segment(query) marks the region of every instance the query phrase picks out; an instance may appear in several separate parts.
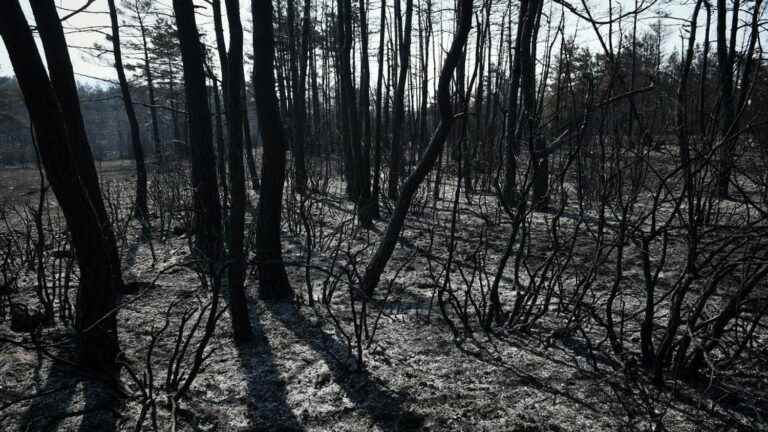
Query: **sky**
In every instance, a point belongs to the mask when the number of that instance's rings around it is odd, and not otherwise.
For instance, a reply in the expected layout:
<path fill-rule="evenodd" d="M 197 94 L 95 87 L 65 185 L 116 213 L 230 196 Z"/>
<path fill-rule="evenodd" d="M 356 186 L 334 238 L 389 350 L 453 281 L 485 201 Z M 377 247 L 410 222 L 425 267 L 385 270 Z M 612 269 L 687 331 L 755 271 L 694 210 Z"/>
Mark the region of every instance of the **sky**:
<path fill-rule="evenodd" d="M 65 21 L 65 30 L 70 48 L 70 54 L 79 82 L 96 85 L 115 80 L 116 76 L 110 54 L 100 59 L 94 57 L 91 47 L 96 43 L 108 43 L 103 32 L 110 33 L 107 0 L 97 0 L 85 11 Z M 654 5 L 644 12 L 639 21 L 640 33 L 648 29 L 650 24 L 657 22 L 660 12 L 667 15 L 662 21 L 666 39 L 664 50 L 669 53 L 681 45 L 681 23 L 690 18 L 692 0 L 637 0 L 641 1 L 655 1 Z M 594 30 L 585 22 L 566 10 L 566 33 L 576 36 L 577 45 L 588 47 L 594 52 L 602 51 Z M 610 5 L 614 8 L 614 15 L 633 9 L 635 0 L 587 0 L 593 15 L 597 19 L 606 19 Z M 213 26 L 210 6 L 202 0 L 194 0 L 200 7 L 198 14 L 198 25 L 202 33 L 209 35 L 208 42 L 213 42 Z M 373 33 L 378 28 L 379 0 L 369 0 L 369 28 Z M 55 0 L 62 16 L 68 15 L 67 9 L 76 9 L 85 4 L 88 0 Z M 0 41 L 0 75 L 12 75 L 12 68 L 4 44 Z M 250 28 L 249 0 L 241 0 L 241 18 L 246 29 Z M 545 14 L 551 14 L 557 21 L 563 10 L 559 5 L 546 3 L 544 7 Z M 34 22 L 28 0 L 20 0 L 31 25 Z M 449 7 L 439 8 L 433 5 L 433 10 L 442 10 L 443 18 L 450 22 L 453 14 Z M 170 0 L 153 1 L 157 7 L 164 10 L 171 10 Z M 507 0 L 494 0 L 495 11 L 503 11 Z M 370 38 L 371 49 L 374 54 L 378 38 L 374 33 Z M 440 41 L 446 50 L 449 42 L 447 32 Z M 371 70 L 375 71 L 376 56 L 371 54 Z M 604 38 L 608 33 L 608 26 L 599 28 Z M 452 0 L 434 0 L 437 5 L 443 2 L 452 5 Z M 699 21 L 702 29 L 705 15 L 702 10 Z M 246 52 L 250 51 L 248 38 L 246 34 Z M 226 34 L 226 14 L 222 10 Z M 580 0 L 573 0 L 572 4 L 580 6 Z M 614 38 L 620 30 L 614 26 Z M 545 29 L 541 29 L 542 38 L 546 35 Z M 476 8 L 482 1 L 475 0 Z M 704 39 L 699 31 L 699 40 Z M 451 24 L 443 24 L 449 26 L 444 29 L 449 30 Z M 86 28 L 94 31 L 81 31 Z M 624 26 L 630 25 L 628 19 Z M 625 34 L 630 30 L 623 28 Z M 413 1 L 418 5 L 420 0 Z"/>
<path fill-rule="evenodd" d="M 96 0 L 84 12 L 76 15 L 64 22 L 64 27 L 67 41 L 70 46 L 70 55 L 79 82 L 98 85 L 102 79 L 113 82 L 117 80 L 113 64 L 111 53 L 101 59 L 95 57 L 91 48 L 95 43 L 110 46 L 103 32 L 111 33 L 108 11 L 108 5 L 106 0 Z M 213 42 L 213 21 L 209 4 L 202 1 L 196 0 L 195 4 L 205 8 L 198 14 L 197 23 L 201 32 L 209 34 L 208 42 Z M 55 0 L 61 17 L 67 16 L 69 10 L 76 10 L 86 4 L 88 0 Z M 0 76 L 13 74 L 12 68 L 5 45 L 0 40 Z M 34 25 L 34 18 L 29 5 L 29 0 L 19 0 L 30 24 Z M 162 10 L 171 10 L 171 0 L 152 0 L 156 7 Z M 241 13 L 242 23 L 250 28 L 250 8 L 243 7 Z M 222 6 L 225 35 L 228 30 L 226 24 L 226 13 Z M 38 48 L 42 54 L 42 47 L 38 39 Z M 119 9 L 123 0 L 116 0 Z M 93 29 L 93 31 L 84 31 L 80 29 Z M 241 3 L 250 3 L 246 0 L 241 0 Z M 121 36 L 126 32 L 121 31 Z"/>

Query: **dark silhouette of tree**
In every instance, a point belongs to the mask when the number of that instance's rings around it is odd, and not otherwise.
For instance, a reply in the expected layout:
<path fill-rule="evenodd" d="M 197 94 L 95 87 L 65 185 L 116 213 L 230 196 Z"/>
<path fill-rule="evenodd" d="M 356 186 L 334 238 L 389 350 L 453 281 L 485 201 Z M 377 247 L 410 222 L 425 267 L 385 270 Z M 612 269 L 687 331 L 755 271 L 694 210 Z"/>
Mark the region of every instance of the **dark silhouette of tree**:
<path fill-rule="evenodd" d="M 283 187 L 285 178 L 287 149 L 275 86 L 275 79 L 273 74 L 275 53 L 272 18 L 272 2 L 267 0 L 252 0 L 253 42 L 254 67 L 253 74 L 254 97 L 256 105 L 263 144 L 262 181 L 258 205 L 258 216 L 256 238 L 256 256 L 259 273 L 259 293 L 261 298 L 267 300 L 288 300 L 292 298 L 293 292 L 287 276 L 282 256 L 281 235 L 281 218 Z"/>
<path fill-rule="evenodd" d="M 155 74 L 152 67 L 150 39 L 151 27 L 151 18 L 158 13 L 155 2 L 151 0 L 123 0 L 124 16 L 128 17 L 128 27 L 138 29 L 137 41 L 129 39 L 123 45 L 134 51 L 139 52 L 141 57 L 139 65 L 134 66 L 143 76 L 146 85 L 147 97 L 147 102 L 149 106 L 152 137 L 155 156 L 159 163 L 163 164 L 163 149 L 161 145 L 158 103 L 156 95 Z"/>
<path fill-rule="evenodd" d="M 0 32 L 8 52 L 31 119 L 34 125 L 40 157 L 50 183 L 67 222 L 80 271 L 80 285 L 78 293 L 76 326 L 79 336 L 79 356 L 82 366 L 114 375 L 120 351 L 118 340 L 115 310 L 117 296 L 122 287 L 120 264 L 114 234 L 103 203 L 95 167 L 84 129 L 72 66 L 68 53 L 63 30 L 53 1 L 43 0 L 32 4 L 38 31 L 46 54 L 48 73 L 39 54 L 30 29 L 18 1 L 8 2 L 0 15 Z"/>
<path fill-rule="evenodd" d="M 371 217 L 376 219 L 380 218 L 379 202 L 380 186 L 380 173 L 382 154 L 381 154 L 384 131 L 383 124 L 385 113 L 383 109 L 383 100 L 382 91 L 384 76 L 384 61 L 385 41 L 386 19 L 386 0 L 382 0 L 381 11 L 379 22 L 379 37 L 377 59 L 378 66 L 375 96 L 375 107 L 376 111 L 375 130 L 375 134 L 373 146 L 373 177 L 371 207 Z"/>
<path fill-rule="evenodd" d="M 451 79 L 460 60 L 466 43 L 471 26 L 472 14 L 472 0 L 461 0 L 459 4 L 457 29 L 440 74 L 438 85 L 438 106 L 440 114 L 440 122 L 437 126 L 423 155 L 416 168 L 406 180 L 399 194 L 394 211 L 386 229 L 371 260 L 366 267 L 363 279 L 360 284 L 361 292 L 368 296 L 372 296 L 401 233 L 405 219 L 413 198 L 419 187 L 434 166 L 448 136 L 454 119 L 451 103 L 450 90 Z"/>
<path fill-rule="evenodd" d="M 231 196 L 230 225 L 230 239 L 229 246 L 230 258 L 229 277 L 230 311 L 235 338 L 241 340 L 250 338 L 252 334 L 248 313 L 244 286 L 246 270 L 246 264 L 244 244 L 246 198 L 245 175 L 243 160 L 243 126 L 244 108 L 242 95 L 244 83 L 242 57 L 243 59 L 243 30 L 240 17 L 240 6 L 238 0 L 225 0 L 229 27 L 230 48 L 227 58 L 228 84 L 227 103 L 229 140 L 229 178 Z"/>
<path fill-rule="evenodd" d="M 310 30 L 309 1 L 304 1 L 304 15 L 301 26 L 301 40 L 298 49 L 296 41 L 296 11 L 295 0 L 288 0 L 287 9 L 288 31 L 288 51 L 290 58 L 289 66 L 291 79 L 293 86 L 293 111 L 291 116 L 293 133 L 294 188 L 297 193 L 304 194 L 307 186 L 307 174 L 305 158 L 306 95 L 306 79 L 308 55 L 309 32 Z"/>
<path fill-rule="evenodd" d="M 355 164 L 359 172 L 357 177 L 358 203 L 358 219 L 364 227 L 372 227 L 372 222 L 378 211 L 377 205 L 374 201 L 378 199 L 372 196 L 371 191 L 370 157 L 371 149 L 371 127 L 369 94 L 370 90 L 368 39 L 368 24 L 366 0 L 359 0 L 359 16 L 361 41 L 360 46 L 360 64 L 359 115 L 361 131 L 358 143 L 362 140 L 362 145 L 358 144 L 356 152 L 357 159 Z"/>
<path fill-rule="evenodd" d="M 191 177 L 193 190 L 194 226 L 196 238 L 196 248 L 208 259 L 216 261 L 222 257 L 221 210 L 218 191 L 218 182 L 216 174 L 210 109 L 208 103 L 208 94 L 205 82 L 204 53 L 196 23 L 194 7 L 191 1 L 183 0 L 174 0 L 173 4 L 179 36 L 183 65 L 190 134 Z"/>
<path fill-rule="evenodd" d="M 732 128 L 735 118 L 734 73 L 735 48 L 737 29 L 739 0 L 735 1 L 735 10 L 732 14 L 733 19 L 729 44 L 726 31 L 728 15 L 726 0 L 717 0 L 716 31 L 716 47 L 719 78 L 719 104 L 720 108 L 719 125 L 719 136 L 720 141 L 719 162 L 717 176 L 716 193 L 721 198 L 727 198 L 729 193 L 729 186 L 732 170 Z"/>
<path fill-rule="evenodd" d="M 139 125 L 123 63 L 120 39 L 120 27 L 118 21 L 118 15 L 114 0 L 108 0 L 109 11 L 112 34 L 111 38 L 115 67 L 118 77 L 120 89 L 129 125 L 132 146 L 136 167 L 136 191 L 135 210 L 137 219 L 145 226 L 148 222 L 147 191 L 147 175 L 142 144 L 140 134 Z"/>
<path fill-rule="evenodd" d="M 403 156 L 402 141 L 405 130 L 402 126 L 405 118 L 405 88 L 408 75 L 410 59 L 411 32 L 413 9 L 413 0 L 406 0 L 405 20 L 404 24 L 401 9 L 401 0 L 395 0 L 395 25 L 399 42 L 399 72 L 393 98 L 393 131 L 390 154 L 389 165 L 388 197 L 393 200 L 397 200 L 400 181 L 402 160 Z"/>

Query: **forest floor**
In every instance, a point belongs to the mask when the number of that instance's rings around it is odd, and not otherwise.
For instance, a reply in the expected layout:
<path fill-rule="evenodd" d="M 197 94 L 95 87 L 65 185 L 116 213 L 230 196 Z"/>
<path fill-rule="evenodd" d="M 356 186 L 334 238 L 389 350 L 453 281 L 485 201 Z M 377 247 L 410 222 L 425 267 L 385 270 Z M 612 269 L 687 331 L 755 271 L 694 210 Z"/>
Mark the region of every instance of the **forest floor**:
<path fill-rule="evenodd" d="M 618 431 L 768 430 L 768 370 L 762 367 L 694 385 L 668 381 L 665 389 L 656 388 L 642 375 L 627 370 L 611 356 L 603 334 L 593 322 L 578 333 L 558 333 L 568 314 L 556 314 L 544 318 L 525 335 L 500 329 L 492 335 L 478 332 L 455 338 L 435 302 L 433 264 L 445 260 L 452 192 L 447 192 L 439 208 L 409 218 L 404 235 L 381 284 L 388 298 L 368 305 L 376 333 L 365 353 L 365 368 L 358 368 L 348 343 L 329 317 L 331 311 L 351 335 L 349 295 L 338 291 L 327 306 L 318 302 L 324 287 L 322 272 L 310 271 L 308 281 L 302 263 L 305 257 L 304 238 L 296 234 L 296 216 L 287 216 L 283 248 L 291 282 L 301 301 L 273 304 L 257 301 L 256 279 L 252 273 L 247 283 L 254 340 L 240 345 L 233 341 L 227 313 L 220 318 L 210 347 L 213 351 L 187 397 L 173 405 L 160 389 L 175 343 L 174 331 L 168 330 L 155 346 L 150 362 L 159 392 L 157 421 L 161 430 L 200 431 Z M 63 327 L 44 328 L 36 337 L 11 332 L 6 321 L 0 323 L 0 431 L 78 430 L 83 431 L 135 430 L 141 406 L 137 397 L 119 398 L 110 388 L 70 366 L 73 334 Z M 133 370 L 145 374 L 147 347 L 168 316 L 173 330 L 188 309 L 204 299 L 198 276 L 189 266 L 188 235 L 181 233 L 153 243 L 155 261 L 147 243 L 130 234 L 123 251 L 124 276 L 127 281 L 155 282 L 123 297 L 118 318 L 121 345 Z M 463 204 L 457 235 L 456 266 L 465 269 L 478 262 L 493 270 L 507 238 L 507 225 L 488 226 L 476 209 L 483 209 L 483 197 L 477 197 L 473 206 Z M 350 205 L 335 195 L 324 196 L 328 225 L 311 258 L 313 266 L 331 268 L 339 264 L 322 249 L 333 245 L 354 213 Z M 11 180 L 16 197 L 35 193 L 36 171 L 0 172 L 1 181 Z M 386 227 L 380 220 L 372 232 L 350 231 L 350 256 L 371 244 Z M 110 176 L 131 178 L 126 164 L 103 164 Z M 314 307 L 306 305 L 307 282 L 313 285 L 318 301 Z M 136 395 L 140 388 L 123 372 L 126 392 Z M 32 275 L 20 283 L 19 298 L 33 285 Z M 589 251 L 581 251 L 575 263 L 589 259 Z M 30 348 L 41 344 L 52 357 Z M 538 225 L 546 226 L 548 216 L 541 213 Z M 538 243 L 548 244 L 545 231 L 541 231 Z M 166 313 L 174 302 L 185 305 Z M 544 255 L 545 247 L 531 253 Z"/>

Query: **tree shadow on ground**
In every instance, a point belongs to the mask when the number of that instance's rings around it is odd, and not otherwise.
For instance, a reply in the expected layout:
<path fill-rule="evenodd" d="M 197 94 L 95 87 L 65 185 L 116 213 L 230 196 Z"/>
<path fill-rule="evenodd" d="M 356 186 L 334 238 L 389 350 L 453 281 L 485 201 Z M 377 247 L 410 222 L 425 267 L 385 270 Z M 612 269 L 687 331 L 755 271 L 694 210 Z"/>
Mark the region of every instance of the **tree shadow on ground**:
<path fill-rule="evenodd" d="M 333 377 L 334 382 L 340 386 L 350 400 L 354 403 L 355 409 L 370 417 L 380 429 L 387 431 L 405 431 L 420 430 L 425 421 L 423 417 L 404 408 L 404 402 L 408 399 L 407 395 L 397 393 L 390 389 L 379 379 L 364 369 L 360 371 L 351 371 L 340 359 L 345 358 L 349 350 L 345 344 L 306 318 L 294 305 L 285 303 L 266 304 L 274 318 L 278 320 L 300 340 L 304 341 L 314 351 L 321 356 Z"/>
<path fill-rule="evenodd" d="M 302 425 L 287 403 L 287 388 L 280 376 L 276 366 L 273 352 L 262 323 L 258 316 L 251 314 L 251 321 L 253 336 L 251 341 L 238 343 L 237 348 L 241 367 L 246 378 L 247 393 L 246 400 L 252 429 L 259 431 L 304 431 Z"/>
<path fill-rule="evenodd" d="M 83 381 L 84 387 L 83 393 L 84 405 L 81 412 L 83 417 L 80 426 L 79 432 L 100 431 L 108 432 L 117 430 L 117 420 L 116 413 L 119 403 L 119 399 L 112 389 L 109 388 L 106 383 L 91 380 Z"/>
<path fill-rule="evenodd" d="M 84 378 L 81 372 L 69 365 L 55 361 L 48 369 L 44 385 L 38 393 L 40 397 L 34 398 L 32 403 L 24 414 L 19 424 L 19 431 L 35 431 L 72 430 L 79 420 L 79 431 L 115 431 L 117 426 L 114 413 L 118 399 L 104 382 Z"/>
<path fill-rule="evenodd" d="M 37 383 L 43 383 L 38 393 L 40 397 L 35 398 L 22 417 L 19 423 L 18 431 L 39 431 L 56 430 L 64 419 L 73 400 L 77 389 L 78 379 L 73 376 L 71 368 L 64 364 L 55 362 L 49 366 L 44 381 L 40 381 L 40 371 L 43 366 L 43 358 L 39 353 L 38 364 L 35 374 Z"/>
<path fill-rule="evenodd" d="M 584 349 L 585 342 L 573 336 L 560 341 L 561 346 L 550 349 L 540 349 L 527 338 L 505 335 L 493 340 L 507 344 L 559 367 L 563 377 L 570 375 L 569 370 L 580 376 L 574 380 L 602 389 L 615 397 L 607 399 L 585 398 L 579 390 L 584 384 L 571 389 L 558 384 L 558 379 L 551 378 L 546 381 L 527 372 L 501 358 L 493 352 L 496 348 L 491 347 L 478 354 L 472 354 L 479 360 L 498 365 L 518 376 L 524 384 L 558 397 L 563 397 L 590 411 L 606 416 L 617 418 L 622 415 L 628 416 L 630 421 L 634 417 L 652 412 L 656 414 L 672 410 L 696 423 L 702 420 L 717 420 L 725 430 L 754 430 L 751 418 L 760 414 L 754 408 L 740 402 L 735 404 L 723 397 L 713 397 L 711 393 L 716 393 L 712 384 L 689 387 L 680 387 L 677 382 L 672 388 L 658 388 L 652 384 L 649 376 L 644 376 L 639 369 L 628 375 L 626 370 L 616 369 L 622 365 L 605 353 Z M 581 358 L 582 362 L 565 361 L 561 357 L 563 352 L 572 359 Z M 712 424 L 704 424 L 699 427 L 712 428 Z"/>

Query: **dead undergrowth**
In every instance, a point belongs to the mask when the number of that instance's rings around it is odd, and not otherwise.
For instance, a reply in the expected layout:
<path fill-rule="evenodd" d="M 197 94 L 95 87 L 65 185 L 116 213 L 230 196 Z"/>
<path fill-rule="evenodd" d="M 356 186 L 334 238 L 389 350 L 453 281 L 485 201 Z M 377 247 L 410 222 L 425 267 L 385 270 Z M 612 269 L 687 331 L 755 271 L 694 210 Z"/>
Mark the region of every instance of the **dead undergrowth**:
<path fill-rule="evenodd" d="M 11 332 L 7 320 L 0 324 L 0 426 L 1 430 L 135 430 L 139 417 L 163 430 L 386 431 L 435 430 L 541 431 L 626 430 L 768 430 L 768 380 L 765 326 L 758 326 L 744 367 L 692 382 L 668 378 L 662 387 L 656 386 L 634 359 L 644 293 L 640 249 L 628 241 L 619 297 L 621 336 L 628 355 L 615 356 L 597 311 L 605 307 L 605 294 L 614 282 L 615 259 L 608 254 L 600 260 L 589 293 L 577 308 L 570 302 L 588 268 L 596 261 L 589 227 L 595 218 L 571 203 L 559 211 L 529 213 L 525 271 L 503 273 L 501 299 L 508 307 L 540 274 L 535 271 L 557 252 L 549 228 L 557 218 L 562 242 L 574 236 L 568 271 L 560 274 L 545 313 L 523 326 L 494 326 L 483 331 L 482 315 L 493 274 L 501 259 L 512 224 L 493 203 L 493 195 L 473 195 L 469 203 L 462 197 L 456 223 L 461 229 L 451 235 L 452 193 L 448 188 L 436 205 L 424 196 L 413 211 L 375 300 L 368 303 L 362 369 L 355 351 L 356 310 L 347 289 L 385 225 L 378 221 L 373 231 L 360 230 L 353 222 L 354 208 L 329 188 L 314 194 L 308 209 L 312 224 L 301 224 L 297 202 L 287 202 L 283 252 L 297 297 L 297 304 L 266 304 L 256 300 L 255 274 L 250 274 L 250 316 L 256 338 L 240 345 L 233 343 L 226 314 L 219 319 L 202 371 L 185 397 L 177 401 L 163 384 L 179 346 L 173 331 L 192 317 L 192 307 L 204 308 L 207 295 L 189 259 L 188 235 L 180 219 L 163 220 L 163 235 L 150 242 L 138 241 L 139 227 L 124 222 L 125 241 L 121 244 L 125 277 L 136 289 L 123 295 L 119 317 L 121 343 L 130 366 L 140 377 L 154 376 L 155 415 L 148 417 L 141 386 L 124 374 L 124 387 L 119 394 L 97 379 L 83 374 L 69 359 L 73 336 L 66 326 L 43 327 L 30 334 Z M 673 241 L 659 287 L 668 290 L 682 259 Z M 36 284 L 34 269 L 23 270 L 12 299 L 28 299 Z M 443 315 L 437 292 L 443 284 L 465 311 L 450 308 Z M 657 312 L 659 324 L 667 317 L 663 300 Z M 446 272 L 449 248 L 453 248 L 450 271 Z M 114 218 L 127 218 L 116 205 Z M 116 197 L 124 204 L 130 202 L 127 196 Z"/>

